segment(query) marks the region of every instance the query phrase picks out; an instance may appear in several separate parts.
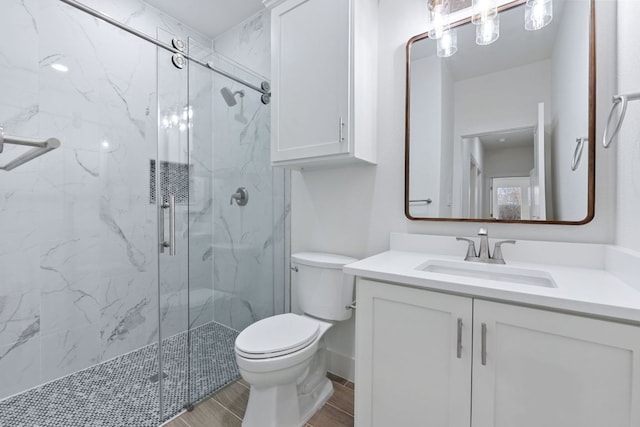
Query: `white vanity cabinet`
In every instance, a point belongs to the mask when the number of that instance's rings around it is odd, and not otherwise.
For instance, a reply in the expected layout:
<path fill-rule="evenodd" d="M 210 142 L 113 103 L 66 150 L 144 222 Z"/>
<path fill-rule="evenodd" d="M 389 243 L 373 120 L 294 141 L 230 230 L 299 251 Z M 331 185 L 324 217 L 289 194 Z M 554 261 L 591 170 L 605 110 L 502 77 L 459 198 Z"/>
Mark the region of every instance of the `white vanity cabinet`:
<path fill-rule="evenodd" d="M 614 322 L 476 299 L 358 278 L 356 325 L 356 426 L 414 425 L 448 427 L 640 427 L 640 327 Z M 458 336 L 462 350 L 458 358 Z M 458 329 L 458 318 L 463 324 Z"/>
<path fill-rule="evenodd" d="M 296 169 L 325 167 L 355 162 L 376 163 L 377 23 L 377 2 L 366 0 L 288 0 L 282 1 L 264 0 L 265 5 L 271 8 L 272 97 L 271 158 L 273 165 Z"/>
<path fill-rule="evenodd" d="M 471 373 L 472 299 L 360 279 L 358 279 L 356 321 L 356 380 L 355 421 L 357 426 L 366 427 L 413 426 L 469 426 L 471 403 Z"/>
<path fill-rule="evenodd" d="M 474 299 L 474 342 L 472 408 L 472 427 L 605 427 L 625 427 L 640 426 L 640 327 L 613 322 Z M 486 355 L 483 362 L 483 347 Z"/>

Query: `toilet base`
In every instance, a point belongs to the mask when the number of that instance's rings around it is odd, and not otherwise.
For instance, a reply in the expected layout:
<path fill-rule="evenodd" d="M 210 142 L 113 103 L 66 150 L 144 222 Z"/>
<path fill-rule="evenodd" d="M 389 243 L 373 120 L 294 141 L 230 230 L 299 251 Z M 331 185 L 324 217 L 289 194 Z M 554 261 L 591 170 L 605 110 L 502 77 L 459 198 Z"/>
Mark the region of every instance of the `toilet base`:
<path fill-rule="evenodd" d="M 293 354 L 272 359 L 258 360 L 246 359 L 236 354 L 239 369 L 242 376 L 250 385 L 249 400 L 242 424 L 243 427 L 302 427 L 323 406 L 333 393 L 333 385 L 327 377 L 326 348 L 322 335 L 331 327 L 330 323 L 318 321 L 322 333 L 311 345 Z"/>
<path fill-rule="evenodd" d="M 243 427 L 252 427 L 256 426 L 267 427 L 303 427 L 306 423 L 327 401 L 333 393 L 333 387 L 331 381 L 325 378 L 307 395 L 298 395 L 296 383 L 267 388 L 261 390 L 251 386 L 247 408 L 242 424 Z"/>
<path fill-rule="evenodd" d="M 301 426 L 305 425 L 312 417 L 329 399 L 333 394 L 334 390 L 331 382 L 329 379 L 325 378 L 317 387 L 315 391 L 308 396 L 299 396 L 299 403 L 302 422 Z"/>

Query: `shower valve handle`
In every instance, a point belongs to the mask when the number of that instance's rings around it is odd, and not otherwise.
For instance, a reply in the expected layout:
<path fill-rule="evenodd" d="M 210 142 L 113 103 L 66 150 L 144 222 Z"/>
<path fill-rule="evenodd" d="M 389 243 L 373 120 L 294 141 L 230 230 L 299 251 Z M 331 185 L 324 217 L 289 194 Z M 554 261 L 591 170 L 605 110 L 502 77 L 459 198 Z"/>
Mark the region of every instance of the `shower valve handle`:
<path fill-rule="evenodd" d="M 240 206 L 245 206 L 248 202 L 249 198 L 249 194 L 247 189 L 244 187 L 239 187 L 234 194 L 231 195 L 230 204 L 231 205 L 232 205 L 234 200 L 236 200 L 237 205 Z"/>

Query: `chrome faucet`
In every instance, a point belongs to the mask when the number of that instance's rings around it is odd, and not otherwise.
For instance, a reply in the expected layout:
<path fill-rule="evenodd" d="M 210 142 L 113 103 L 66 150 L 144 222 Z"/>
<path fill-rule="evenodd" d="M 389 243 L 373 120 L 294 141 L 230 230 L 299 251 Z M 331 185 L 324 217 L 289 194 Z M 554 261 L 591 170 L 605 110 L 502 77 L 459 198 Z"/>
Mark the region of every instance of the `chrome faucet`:
<path fill-rule="evenodd" d="M 486 228 L 480 228 L 477 234 L 480 238 L 480 245 L 479 250 L 478 257 L 481 262 L 488 262 L 491 258 L 489 250 L 488 231 Z"/>
<path fill-rule="evenodd" d="M 494 248 L 493 255 L 490 254 L 489 247 L 488 232 L 486 228 L 480 228 L 477 235 L 480 236 L 480 243 L 479 252 L 476 254 L 475 244 L 474 240 L 460 237 L 457 237 L 456 240 L 461 241 L 465 241 L 469 244 L 465 258 L 465 261 L 478 262 L 496 264 L 505 264 L 502 253 L 501 245 L 505 243 L 516 244 L 516 240 L 505 240 L 496 242 Z"/>

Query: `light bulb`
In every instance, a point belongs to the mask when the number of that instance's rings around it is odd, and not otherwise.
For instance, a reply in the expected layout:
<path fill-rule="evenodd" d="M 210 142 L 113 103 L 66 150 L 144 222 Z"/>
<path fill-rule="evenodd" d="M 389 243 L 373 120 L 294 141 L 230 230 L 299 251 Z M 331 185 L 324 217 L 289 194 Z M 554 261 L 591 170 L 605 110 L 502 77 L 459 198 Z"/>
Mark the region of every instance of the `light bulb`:
<path fill-rule="evenodd" d="M 538 30 L 548 25 L 552 21 L 553 15 L 553 7 L 552 0 L 527 0 L 525 11 L 525 29 L 529 31 Z"/>
<path fill-rule="evenodd" d="M 431 27 L 429 33 L 429 37 L 433 39 L 440 39 L 449 26 L 448 20 L 449 10 L 449 0 L 430 0 L 428 4 L 429 16 L 429 23 Z"/>
<path fill-rule="evenodd" d="M 479 45 L 487 45 L 492 43 L 496 41 L 499 37 L 499 15 L 496 15 L 491 18 L 486 19 L 481 24 L 476 26 L 476 43 Z"/>
<path fill-rule="evenodd" d="M 472 23 L 479 25 L 492 18 L 497 15 L 497 0 L 473 0 L 472 5 Z"/>
<path fill-rule="evenodd" d="M 444 32 L 441 38 L 437 40 L 437 57 L 449 57 L 457 52 L 457 29 L 451 29 Z"/>

